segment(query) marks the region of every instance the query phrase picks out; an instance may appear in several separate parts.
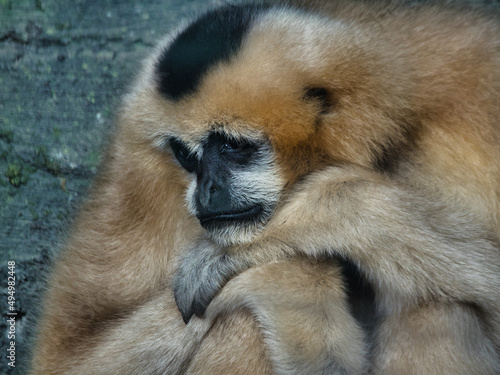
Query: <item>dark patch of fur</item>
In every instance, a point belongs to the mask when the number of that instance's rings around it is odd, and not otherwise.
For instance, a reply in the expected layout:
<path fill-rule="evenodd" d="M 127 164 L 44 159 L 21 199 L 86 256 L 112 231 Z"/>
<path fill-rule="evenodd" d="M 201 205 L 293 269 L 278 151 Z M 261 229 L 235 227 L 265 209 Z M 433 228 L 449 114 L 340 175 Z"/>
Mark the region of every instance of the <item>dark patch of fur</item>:
<path fill-rule="evenodd" d="M 304 91 L 303 100 L 316 100 L 320 105 L 320 114 L 325 114 L 330 113 L 334 105 L 334 101 L 333 96 L 326 88 L 322 87 L 306 87 Z"/>
<path fill-rule="evenodd" d="M 158 89 L 166 98 L 177 101 L 185 96 L 195 92 L 204 74 L 213 66 L 223 61 L 227 61 L 239 51 L 243 40 L 256 16 L 260 14 L 268 6 L 248 4 L 244 5 L 231 5 L 208 12 L 180 33 L 169 47 L 163 54 L 157 63 L 156 68 L 159 79 Z"/>
<path fill-rule="evenodd" d="M 372 334 L 377 322 L 375 299 L 375 291 L 368 281 L 361 273 L 358 267 L 353 263 L 345 259 L 339 259 L 342 265 L 342 272 L 348 299 L 349 306 L 353 316 L 370 335 Z"/>
<path fill-rule="evenodd" d="M 374 156 L 373 167 L 380 172 L 393 173 L 397 172 L 400 161 L 408 159 L 408 155 L 416 149 L 419 138 L 421 126 L 418 121 L 412 121 L 413 115 L 409 115 L 404 119 L 400 119 L 398 122 L 403 130 L 402 139 L 398 142 L 388 142 L 385 144 L 380 146 L 378 150 L 373 152 Z"/>

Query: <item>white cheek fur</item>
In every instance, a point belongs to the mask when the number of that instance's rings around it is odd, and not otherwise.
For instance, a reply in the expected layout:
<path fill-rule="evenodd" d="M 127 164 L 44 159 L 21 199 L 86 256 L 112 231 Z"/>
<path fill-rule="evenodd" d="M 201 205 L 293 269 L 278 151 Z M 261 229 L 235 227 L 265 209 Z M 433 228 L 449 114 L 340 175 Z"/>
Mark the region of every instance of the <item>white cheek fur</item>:
<path fill-rule="evenodd" d="M 195 198 L 194 200 L 197 184 L 196 180 L 197 179 L 193 178 L 188 187 L 186 191 L 185 198 L 185 202 L 186 200 L 188 210 L 191 215 L 196 216 L 196 211 Z"/>
<path fill-rule="evenodd" d="M 230 181 L 230 190 L 234 206 L 247 207 L 258 204 L 262 205 L 267 218 L 271 215 L 279 201 L 284 184 L 284 180 L 281 175 L 272 155 L 272 151 L 266 148 L 260 151 L 256 162 L 242 169 L 233 171 Z M 234 224 L 229 224 L 207 232 L 208 236 L 223 246 L 228 246 L 232 244 L 243 243 L 251 241 L 265 226 L 267 222 L 246 223 L 235 222 Z M 196 178 L 193 178 L 187 189 L 185 198 L 189 212 L 195 217 L 197 213 L 195 199 L 195 194 L 197 186 Z"/>

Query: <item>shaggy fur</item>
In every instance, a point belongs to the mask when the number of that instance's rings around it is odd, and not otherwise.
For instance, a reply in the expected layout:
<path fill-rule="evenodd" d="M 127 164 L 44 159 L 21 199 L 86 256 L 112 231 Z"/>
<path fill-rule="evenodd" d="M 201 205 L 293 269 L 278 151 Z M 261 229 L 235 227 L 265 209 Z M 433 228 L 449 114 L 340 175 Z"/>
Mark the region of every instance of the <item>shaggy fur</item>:
<path fill-rule="evenodd" d="M 228 7 L 211 12 L 165 39 L 145 63 L 117 118 L 118 127 L 88 202 L 84 205 L 51 274 L 31 374 L 284 374 L 495 374 L 500 372 L 500 208 L 500 25 L 498 13 L 461 4 L 406 5 L 396 2 L 336 1 L 295 1 L 293 5 Z M 234 196 L 243 191 L 250 201 L 277 200 L 276 209 L 266 221 L 240 229 L 215 228 L 205 233 L 195 216 L 196 175 L 182 169 L 167 142 L 179 138 L 200 162 L 208 140 L 213 133 L 270 144 L 261 162 L 232 180 Z M 372 339 L 351 314 L 338 257 L 350 260 L 374 286 L 379 321 Z M 204 41 L 217 47 L 209 57 L 197 52 Z M 205 313 L 205 319 L 194 317 L 185 325 L 174 301 L 173 288 L 184 318 Z M 216 24 L 230 22 L 227 30 Z"/>

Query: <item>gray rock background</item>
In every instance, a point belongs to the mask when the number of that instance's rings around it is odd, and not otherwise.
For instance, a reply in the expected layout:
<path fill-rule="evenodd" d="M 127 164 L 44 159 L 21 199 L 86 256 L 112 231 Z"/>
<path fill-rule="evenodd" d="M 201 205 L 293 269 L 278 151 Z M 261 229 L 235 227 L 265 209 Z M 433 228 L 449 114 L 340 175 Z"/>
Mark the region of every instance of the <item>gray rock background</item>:
<path fill-rule="evenodd" d="M 99 163 L 101 151 L 112 126 L 115 109 L 139 65 L 159 36 L 171 30 L 180 20 L 198 14 L 209 2 L 201 0 L 140 0 L 0 0 L 0 311 L 2 315 L 0 322 L 0 374 L 25 374 L 30 357 L 29 351 L 37 316 L 37 309 L 44 286 L 43 281 L 52 258 L 59 248 L 78 204 L 82 200 Z M 8 261 L 15 261 L 16 352 L 16 368 L 9 368 L 6 357 L 8 346 L 7 330 L 8 296 L 7 289 Z"/>
<path fill-rule="evenodd" d="M 0 311 L 2 315 L 0 322 L 0 374 L 10 373 L 25 374 L 30 357 L 29 351 L 37 315 L 37 308 L 43 288 L 43 280 L 53 255 L 60 247 L 66 229 L 96 170 L 107 135 L 112 127 L 113 114 L 140 63 L 158 38 L 172 29 L 181 19 L 193 16 L 206 7 L 207 1 L 155 0 L 135 1 L 89 0 L 0 0 Z M 16 324 L 16 368 L 9 368 L 6 357 L 8 346 L 7 329 L 8 296 L 7 291 L 8 261 L 15 261 L 15 307 L 18 313 Z"/>

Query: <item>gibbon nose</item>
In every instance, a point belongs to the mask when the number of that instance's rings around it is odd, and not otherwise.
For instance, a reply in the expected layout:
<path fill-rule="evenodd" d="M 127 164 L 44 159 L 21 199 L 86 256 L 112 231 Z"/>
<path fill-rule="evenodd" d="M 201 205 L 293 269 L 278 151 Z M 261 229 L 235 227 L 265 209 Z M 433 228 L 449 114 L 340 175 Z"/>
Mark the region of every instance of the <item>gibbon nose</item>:
<path fill-rule="evenodd" d="M 196 201 L 198 216 L 210 216 L 228 212 L 230 209 L 230 197 L 228 189 L 223 177 L 221 176 L 214 176 L 213 178 L 199 179 L 196 197 Z"/>

